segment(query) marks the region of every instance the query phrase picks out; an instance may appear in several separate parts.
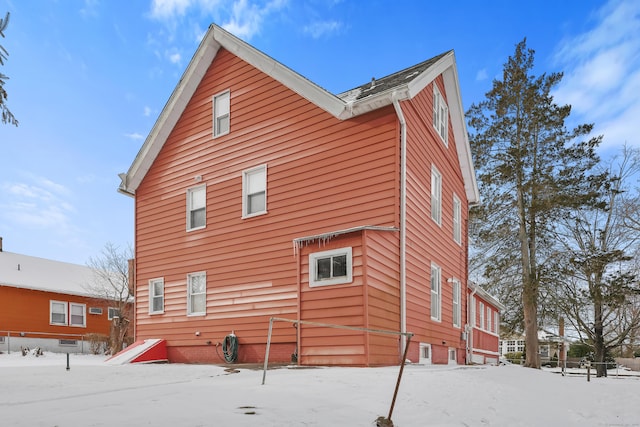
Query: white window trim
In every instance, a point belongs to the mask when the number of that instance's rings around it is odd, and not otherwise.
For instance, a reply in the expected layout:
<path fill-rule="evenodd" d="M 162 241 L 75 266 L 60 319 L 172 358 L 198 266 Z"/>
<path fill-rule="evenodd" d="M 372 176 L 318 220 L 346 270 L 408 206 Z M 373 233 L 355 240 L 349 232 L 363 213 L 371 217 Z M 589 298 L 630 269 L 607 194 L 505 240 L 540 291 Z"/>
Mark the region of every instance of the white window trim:
<path fill-rule="evenodd" d="M 267 181 L 268 183 L 267 174 L 267 165 L 263 164 L 243 171 L 242 174 L 242 218 L 249 218 L 257 216 L 267 214 Z M 264 172 L 264 209 L 260 211 L 249 213 L 248 212 L 249 207 L 248 198 L 250 195 L 248 192 L 248 175 L 261 170 Z"/>
<path fill-rule="evenodd" d="M 483 302 L 480 302 L 479 305 L 479 328 L 483 330 L 485 329 L 485 317 L 484 319 L 485 314 L 484 309 L 485 307 Z"/>
<path fill-rule="evenodd" d="M 206 283 L 207 281 L 206 276 L 206 272 L 203 271 L 187 274 L 187 316 L 202 316 L 206 315 L 207 295 L 207 287 Z M 191 282 L 192 278 L 199 277 L 202 276 L 204 279 L 205 287 L 203 293 L 195 294 L 191 294 Z M 192 306 L 192 295 L 204 295 L 204 311 L 194 312 Z"/>
<path fill-rule="evenodd" d="M 54 300 L 50 300 L 50 312 L 49 319 L 50 325 L 67 326 L 69 322 L 68 321 L 69 314 L 67 302 Z M 52 314 L 53 314 L 52 308 L 54 303 L 61 304 L 64 306 L 64 322 L 53 322 Z"/>
<path fill-rule="evenodd" d="M 433 125 L 436 132 L 440 137 L 444 144 L 444 145 L 448 147 L 448 107 L 437 85 L 434 82 L 433 89 Z"/>
<path fill-rule="evenodd" d="M 486 330 L 492 332 L 492 322 L 491 309 L 488 305 L 486 309 Z"/>
<path fill-rule="evenodd" d="M 441 227 L 442 215 L 442 175 L 436 167 L 432 164 L 431 173 L 431 219 L 435 222 Z"/>
<path fill-rule="evenodd" d="M 186 231 L 193 231 L 203 229 L 206 227 L 207 206 L 206 202 L 207 196 L 206 185 L 199 185 L 194 187 L 188 188 L 186 194 Z M 192 227 L 191 221 L 192 203 L 192 199 L 191 194 L 200 190 L 204 191 L 204 210 L 205 214 L 204 219 L 204 225 L 196 227 Z"/>
<path fill-rule="evenodd" d="M 309 287 L 315 287 L 352 283 L 353 277 L 352 247 L 345 247 L 345 248 L 313 253 L 309 254 Z M 328 279 L 316 280 L 316 263 L 317 259 L 337 256 L 346 255 L 347 268 L 346 269 L 346 276 Z"/>
<path fill-rule="evenodd" d="M 107 311 L 108 316 L 108 320 L 112 320 L 114 318 L 113 313 L 117 313 L 118 311 L 119 310 L 115 307 L 108 307 Z"/>
<path fill-rule="evenodd" d="M 164 278 L 155 278 L 149 280 L 149 314 L 160 314 L 164 313 L 164 302 L 165 297 L 164 282 Z M 158 282 L 162 284 L 162 310 L 154 310 L 154 306 L 153 301 L 155 298 L 160 296 L 155 295 L 155 290 L 154 284 Z"/>
<path fill-rule="evenodd" d="M 69 305 L 68 318 L 69 316 L 69 326 L 74 327 L 86 327 L 87 320 L 86 315 L 86 304 L 83 304 L 70 302 Z M 74 324 L 72 321 L 72 308 L 75 307 L 80 307 L 82 310 L 82 320 L 83 318 L 82 324 Z"/>
<path fill-rule="evenodd" d="M 493 330 L 492 332 L 496 334 L 498 334 L 499 330 L 498 326 L 499 324 L 499 313 L 498 311 L 494 311 L 494 315 Z"/>
<path fill-rule="evenodd" d="M 461 328 L 461 314 L 462 316 L 461 307 L 461 280 L 454 278 L 452 281 L 452 316 L 453 326 L 457 328 Z"/>
<path fill-rule="evenodd" d="M 231 126 L 230 119 L 230 91 L 228 89 L 217 94 L 212 97 L 213 121 L 212 130 L 214 139 L 225 135 L 229 134 Z M 218 132 L 218 117 L 222 116 L 216 109 L 216 101 L 226 95 L 227 96 L 228 110 L 226 113 L 229 122 L 227 130 L 223 132 Z"/>
<path fill-rule="evenodd" d="M 429 366 L 432 362 L 432 359 L 431 344 L 427 343 L 424 343 L 420 342 L 419 345 L 419 363 L 422 364 L 429 364 Z M 423 357 L 425 349 L 428 353 L 428 357 Z"/>
<path fill-rule="evenodd" d="M 461 200 L 454 192 L 453 197 L 453 239 L 458 245 L 462 245 L 462 219 Z"/>
<path fill-rule="evenodd" d="M 440 322 L 442 317 L 442 279 L 441 268 L 437 264 L 433 263 L 431 265 L 430 290 L 431 301 L 430 304 L 431 318 L 432 320 Z M 433 312 L 434 304 L 434 297 L 436 304 L 436 310 L 435 317 Z M 436 285 L 436 292 L 433 288 L 434 280 Z"/>

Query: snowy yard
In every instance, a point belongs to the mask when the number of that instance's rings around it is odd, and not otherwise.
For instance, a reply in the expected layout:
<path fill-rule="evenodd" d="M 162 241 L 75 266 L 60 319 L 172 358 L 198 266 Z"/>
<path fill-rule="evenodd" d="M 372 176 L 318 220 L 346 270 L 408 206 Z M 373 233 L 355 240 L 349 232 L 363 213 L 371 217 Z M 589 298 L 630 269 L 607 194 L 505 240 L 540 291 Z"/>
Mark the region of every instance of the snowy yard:
<path fill-rule="evenodd" d="M 66 355 L 47 353 L 42 357 L 0 354 L 0 426 L 59 427 L 80 426 L 262 426 L 349 426 L 372 426 L 379 415 L 387 417 L 398 372 L 398 367 L 372 368 L 342 368 L 274 369 L 267 372 L 265 385 L 261 385 L 263 370 L 241 369 L 230 372 L 223 366 L 174 364 L 110 366 L 102 363 L 103 357 L 70 355 L 70 370 L 66 371 Z M 633 376 L 586 379 L 583 375 L 562 376 L 549 370 L 538 371 L 514 366 L 486 367 L 459 367 L 406 365 L 392 419 L 396 427 L 431 426 L 640 426 L 640 377 Z"/>

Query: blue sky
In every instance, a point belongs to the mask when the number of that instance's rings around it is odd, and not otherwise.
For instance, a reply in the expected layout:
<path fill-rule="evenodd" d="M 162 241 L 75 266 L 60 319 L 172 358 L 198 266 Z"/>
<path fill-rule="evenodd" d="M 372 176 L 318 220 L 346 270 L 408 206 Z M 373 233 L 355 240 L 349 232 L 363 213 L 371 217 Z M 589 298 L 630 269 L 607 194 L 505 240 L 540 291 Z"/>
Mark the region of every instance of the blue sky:
<path fill-rule="evenodd" d="M 563 71 L 565 76 L 556 93 L 556 102 L 572 104 L 575 123 L 594 122 L 597 134 L 604 134 L 603 156 L 617 151 L 624 143 L 640 148 L 640 3 L 636 0 L 539 0 L 514 3 L 508 0 L 439 2 L 416 0 L 304 0 L 48 0 L 0 0 L 0 15 L 11 12 L 9 26 L 0 42 L 10 54 L 0 71 L 10 77 L 5 87 L 9 93 L 8 106 L 21 124 L 17 127 L 0 124 L 0 233 L 5 251 L 82 264 L 99 253 L 107 241 L 122 246 L 133 243 L 133 200 L 116 192 L 119 182 L 118 174 L 127 170 L 188 63 L 209 24 L 215 22 L 334 94 L 415 64 L 450 49 L 455 49 L 464 108 L 482 100 L 517 43 L 526 37 L 528 46 L 536 51 L 536 73 Z"/>

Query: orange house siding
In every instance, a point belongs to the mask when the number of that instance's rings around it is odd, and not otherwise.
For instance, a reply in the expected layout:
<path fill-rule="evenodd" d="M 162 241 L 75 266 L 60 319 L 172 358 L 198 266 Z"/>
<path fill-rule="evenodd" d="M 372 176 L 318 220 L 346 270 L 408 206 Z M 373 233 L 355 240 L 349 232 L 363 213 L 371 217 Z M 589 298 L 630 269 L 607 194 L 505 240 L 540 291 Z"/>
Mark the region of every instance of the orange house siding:
<path fill-rule="evenodd" d="M 136 193 L 136 258 L 137 338 L 163 337 L 170 347 L 212 346 L 205 356 L 198 350 L 200 361 L 219 361 L 214 346 L 233 330 L 238 337 L 241 349 L 265 345 L 269 316 L 296 318 L 297 313 L 298 273 L 292 251 L 292 240 L 302 236 L 369 224 L 398 227 L 398 138 L 397 121 L 392 108 L 386 108 L 346 121 L 337 120 L 268 76 L 248 65 L 227 51 L 220 50 Z M 242 170 L 267 164 L 267 214 L 242 220 Z M 190 317 L 186 315 L 186 274 L 201 271 L 207 273 L 207 315 Z M 200 184 L 206 185 L 207 202 L 206 229 L 186 232 L 186 190 Z M 212 96 L 230 89 L 230 134 L 212 139 Z M 165 312 L 149 316 L 148 282 L 154 278 L 165 278 Z M 290 325 L 277 325 L 276 343 L 295 343 L 296 333 Z M 202 176 L 202 182 L 195 182 L 194 176 Z"/>
<path fill-rule="evenodd" d="M 433 86 L 429 85 L 410 102 L 404 102 L 402 106 L 409 125 L 408 131 L 407 230 L 407 329 L 417 334 L 413 340 L 414 346 L 410 354 L 414 359 L 418 351 L 418 342 L 431 343 L 434 363 L 447 361 L 447 347 L 465 349 L 461 334 L 464 329 L 453 327 L 452 308 L 452 285 L 447 279 L 455 278 L 461 280 L 461 325 L 465 324 L 466 290 L 466 234 L 463 226 L 461 245 L 453 241 L 453 224 L 452 220 L 453 194 L 457 195 L 461 202 L 461 223 L 466 224 L 468 208 L 456 150 L 454 136 L 449 125 L 448 147 L 441 139 L 429 121 L 425 122 L 424 117 L 431 118 L 433 105 Z M 433 165 L 442 174 L 442 205 L 441 226 L 431 219 L 431 170 Z M 430 281 L 432 262 L 441 268 L 441 321 L 432 321 L 430 312 L 431 294 Z M 441 76 L 434 81 L 439 87 L 441 93 L 445 95 Z"/>
<path fill-rule="evenodd" d="M 4 331 L 28 333 L 29 338 L 57 338 L 64 339 L 67 334 L 80 335 L 95 333 L 108 335 L 110 330 L 110 322 L 108 318 L 108 305 L 104 301 L 88 297 L 0 285 L 0 330 Z M 50 321 L 50 301 L 86 304 L 86 312 L 85 319 L 86 327 L 74 326 L 52 325 Z M 103 313 L 99 315 L 89 314 L 89 307 L 98 307 L 103 309 Z M 6 335 L 1 331 L 0 335 Z"/>

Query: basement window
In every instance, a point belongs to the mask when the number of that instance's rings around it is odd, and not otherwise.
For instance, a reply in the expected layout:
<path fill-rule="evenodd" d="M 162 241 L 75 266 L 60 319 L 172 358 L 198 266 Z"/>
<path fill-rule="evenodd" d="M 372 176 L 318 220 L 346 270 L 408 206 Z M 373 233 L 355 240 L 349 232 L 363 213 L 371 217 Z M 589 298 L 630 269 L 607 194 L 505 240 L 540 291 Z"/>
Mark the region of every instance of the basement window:
<path fill-rule="evenodd" d="M 309 286 L 311 287 L 352 283 L 352 247 L 338 249 L 309 254 Z"/>

